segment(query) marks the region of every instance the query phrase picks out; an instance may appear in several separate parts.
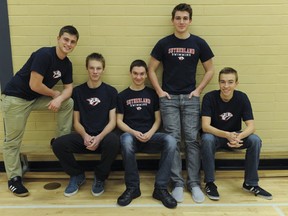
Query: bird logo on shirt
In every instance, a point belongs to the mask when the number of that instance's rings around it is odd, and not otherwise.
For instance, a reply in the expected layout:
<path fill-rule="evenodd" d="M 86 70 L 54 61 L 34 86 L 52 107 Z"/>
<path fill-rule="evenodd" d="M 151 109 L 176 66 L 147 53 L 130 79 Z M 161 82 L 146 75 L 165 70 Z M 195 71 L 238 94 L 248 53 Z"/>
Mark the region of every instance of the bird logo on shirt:
<path fill-rule="evenodd" d="M 58 71 L 53 71 L 53 78 L 56 79 L 61 77 L 61 71 L 57 70 Z"/>
<path fill-rule="evenodd" d="M 224 113 L 220 115 L 221 119 L 221 120 L 226 121 L 227 121 L 234 116 L 233 115 L 233 114 L 229 112 L 225 112 L 227 113 Z"/>
<path fill-rule="evenodd" d="M 101 102 L 99 98 L 95 97 L 92 98 L 87 99 L 87 101 L 88 101 L 90 105 L 95 106 Z"/>

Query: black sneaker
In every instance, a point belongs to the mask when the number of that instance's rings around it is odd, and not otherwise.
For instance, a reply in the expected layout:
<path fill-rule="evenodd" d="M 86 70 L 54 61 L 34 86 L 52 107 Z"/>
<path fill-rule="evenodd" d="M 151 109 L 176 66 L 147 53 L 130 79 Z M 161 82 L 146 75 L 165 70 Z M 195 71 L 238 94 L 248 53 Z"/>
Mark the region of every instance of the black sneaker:
<path fill-rule="evenodd" d="M 258 186 L 250 186 L 244 183 L 243 184 L 243 190 L 247 192 L 253 193 L 255 196 L 259 196 L 260 197 L 268 200 L 272 200 L 272 194 L 271 194 L 260 187 Z"/>
<path fill-rule="evenodd" d="M 24 197 L 29 195 L 29 191 L 27 190 L 23 184 L 22 179 L 20 176 L 18 176 L 11 178 L 8 182 L 8 187 L 13 194 L 20 197 Z"/>
<path fill-rule="evenodd" d="M 167 190 L 168 189 L 159 189 L 155 188 L 153 192 L 153 198 L 154 198 L 161 201 L 165 207 L 170 208 L 175 208 L 177 206 L 177 202 Z"/>
<path fill-rule="evenodd" d="M 139 188 L 127 188 L 117 200 L 117 204 L 121 206 L 126 206 L 131 203 L 132 200 L 140 196 L 141 196 L 141 192 Z"/>
<path fill-rule="evenodd" d="M 219 194 L 217 190 L 217 186 L 212 182 L 208 182 L 210 183 L 207 183 L 205 187 L 206 195 L 207 195 L 209 199 L 214 200 L 216 201 L 220 199 L 220 198 Z"/>

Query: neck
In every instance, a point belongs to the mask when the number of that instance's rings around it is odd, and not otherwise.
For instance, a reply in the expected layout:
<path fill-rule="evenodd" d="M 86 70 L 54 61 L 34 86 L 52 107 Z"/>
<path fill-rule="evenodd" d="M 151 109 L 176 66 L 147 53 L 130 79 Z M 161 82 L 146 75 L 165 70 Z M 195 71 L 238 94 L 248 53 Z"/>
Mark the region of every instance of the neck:
<path fill-rule="evenodd" d="M 232 95 L 228 97 L 226 97 L 221 94 L 220 93 L 220 97 L 224 102 L 228 102 L 232 99 L 233 95 Z"/>
<path fill-rule="evenodd" d="M 145 87 L 144 83 L 143 85 L 138 85 L 140 86 L 133 84 L 132 84 L 128 87 L 132 90 L 137 91 L 143 90 Z"/>
<path fill-rule="evenodd" d="M 177 38 L 182 39 L 186 39 L 190 37 L 190 33 L 188 32 L 181 33 L 177 32 L 174 32 L 174 34 Z"/>
<path fill-rule="evenodd" d="M 88 87 L 91 88 L 98 88 L 102 83 L 102 81 L 100 80 L 94 82 L 90 80 L 88 80 L 87 83 Z"/>
<path fill-rule="evenodd" d="M 61 52 L 60 48 L 57 46 L 56 49 L 56 55 L 57 55 L 59 59 L 63 60 L 67 55 L 65 53 Z"/>

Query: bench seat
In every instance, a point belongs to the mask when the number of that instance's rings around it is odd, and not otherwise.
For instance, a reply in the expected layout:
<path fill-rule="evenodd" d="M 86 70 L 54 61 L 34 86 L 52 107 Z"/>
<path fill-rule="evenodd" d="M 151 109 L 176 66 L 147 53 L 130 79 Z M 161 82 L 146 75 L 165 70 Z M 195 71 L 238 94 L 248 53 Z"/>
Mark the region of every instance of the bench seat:
<path fill-rule="evenodd" d="M 21 153 L 26 156 L 29 162 L 36 161 L 58 161 L 52 150 L 49 144 L 34 145 L 30 144 L 23 144 L 21 148 Z M 273 146 L 273 148 L 269 146 L 263 146 L 261 152 L 260 159 L 288 159 L 288 150 L 286 150 L 282 147 Z M 227 160 L 234 160 L 232 159 L 239 160 L 244 159 L 245 155 L 245 150 L 223 151 L 225 150 L 216 152 L 216 159 Z M 98 154 L 75 154 L 76 160 L 98 160 L 101 156 Z M 137 153 L 137 159 L 160 159 L 160 154 Z M 0 161 L 3 161 L 2 146 L 0 146 Z M 121 154 L 119 154 L 116 159 L 122 160 Z M 183 159 L 185 154 L 182 154 Z"/>

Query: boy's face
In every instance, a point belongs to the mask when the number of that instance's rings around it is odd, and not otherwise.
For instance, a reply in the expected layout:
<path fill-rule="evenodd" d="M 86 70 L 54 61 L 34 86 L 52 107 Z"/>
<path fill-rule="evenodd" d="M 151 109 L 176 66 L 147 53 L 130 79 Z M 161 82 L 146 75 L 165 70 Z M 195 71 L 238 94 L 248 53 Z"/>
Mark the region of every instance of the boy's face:
<path fill-rule="evenodd" d="M 189 25 L 191 24 L 192 20 L 190 20 L 189 15 L 190 14 L 186 11 L 176 11 L 174 18 L 173 20 L 172 18 L 172 22 L 174 26 L 176 32 L 182 34 L 180 33 L 184 33 L 188 32 Z"/>
<path fill-rule="evenodd" d="M 233 96 L 234 91 L 236 88 L 238 84 L 238 80 L 236 83 L 236 78 L 235 74 L 231 73 L 232 74 L 221 74 L 219 80 L 219 85 L 221 93 L 220 94 L 222 99 L 230 100 Z"/>
<path fill-rule="evenodd" d="M 98 82 L 101 78 L 101 76 L 104 71 L 103 65 L 102 62 L 95 60 L 89 60 L 87 68 L 88 73 L 89 77 L 89 81 L 90 80 L 93 82 Z"/>
<path fill-rule="evenodd" d="M 77 44 L 77 39 L 76 35 L 72 35 L 68 33 L 65 32 L 63 35 L 57 37 L 58 42 L 58 46 L 60 50 L 63 54 L 67 55 L 73 51 Z"/>
<path fill-rule="evenodd" d="M 130 72 L 132 81 L 135 86 L 140 86 L 144 85 L 145 81 L 147 77 L 147 73 L 145 68 L 141 66 L 139 67 L 135 66 L 134 68 L 133 66 L 131 73 Z"/>

